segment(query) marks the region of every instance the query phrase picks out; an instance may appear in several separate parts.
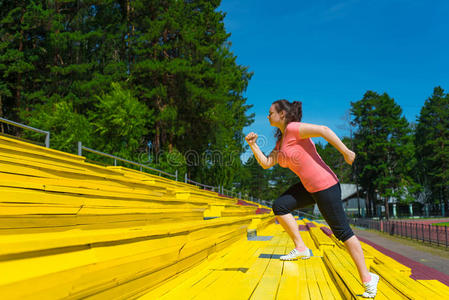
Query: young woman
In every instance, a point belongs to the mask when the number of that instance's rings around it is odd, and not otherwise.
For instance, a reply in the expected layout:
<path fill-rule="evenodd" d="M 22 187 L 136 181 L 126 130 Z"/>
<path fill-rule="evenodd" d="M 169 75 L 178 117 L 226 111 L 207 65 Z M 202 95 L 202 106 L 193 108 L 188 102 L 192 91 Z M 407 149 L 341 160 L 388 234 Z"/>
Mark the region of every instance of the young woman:
<path fill-rule="evenodd" d="M 252 132 L 248 134 L 245 138 L 254 154 L 257 161 L 265 170 L 278 163 L 282 167 L 291 169 L 301 180 L 289 188 L 278 198 L 274 202 L 272 208 L 278 221 L 293 240 L 295 247 L 289 254 L 280 257 L 281 260 L 293 260 L 299 258 L 306 259 L 310 257 L 310 252 L 301 238 L 296 220 L 290 212 L 316 203 L 321 213 L 336 237 L 344 243 L 356 265 L 362 282 L 366 288 L 363 297 L 372 297 L 376 296 L 379 276 L 369 272 L 366 266 L 362 249 L 360 244 L 349 225 L 342 205 L 340 184 L 337 177 L 320 157 L 311 138 L 316 137 L 322 137 L 338 150 L 344 157 L 345 161 L 352 165 L 356 154 L 347 148 L 331 129 L 325 126 L 302 123 L 302 103 L 294 100 L 293 104 L 286 100 L 278 100 L 271 105 L 268 117 L 270 125 L 278 128 L 275 136 L 277 140 L 275 149 L 266 157 L 256 143 L 258 135 Z"/>

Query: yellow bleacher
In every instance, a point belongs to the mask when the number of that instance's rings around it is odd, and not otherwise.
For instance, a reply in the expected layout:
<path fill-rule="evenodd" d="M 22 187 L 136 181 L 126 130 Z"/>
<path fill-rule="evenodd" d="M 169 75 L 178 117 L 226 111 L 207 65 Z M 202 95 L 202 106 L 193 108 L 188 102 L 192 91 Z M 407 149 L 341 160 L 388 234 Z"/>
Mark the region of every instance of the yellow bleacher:
<path fill-rule="evenodd" d="M 343 243 L 320 229 L 327 225 L 304 218 L 296 222 L 308 230 L 299 233 L 314 255 L 309 260 L 281 261 L 278 256 L 288 253 L 295 245 L 279 224 L 274 224 L 274 213 L 256 214 L 258 208 L 270 209 L 250 201 L 243 205 L 238 204 L 238 199 L 224 197 L 188 184 L 118 166 L 104 167 L 85 162 L 85 158 L 0 136 L 0 299 L 247 299 L 362 299 L 363 287 L 359 280 L 357 270 Z M 381 277 L 377 299 L 447 299 L 449 294 L 449 287 L 436 280 L 412 280 L 410 269 L 366 244 L 361 242 L 367 266 Z"/>
<path fill-rule="evenodd" d="M 121 167 L 105 167 L 86 163 L 82 157 L 42 147 L 5 137 L 0 137 L 0 246 L 0 299 L 48 299 L 97 297 L 102 299 L 125 298 L 142 290 L 146 290 L 174 275 L 189 269 L 219 251 L 246 237 L 248 227 L 257 220 L 256 231 L 273 221 L 273 214 L 255 215 L 258 206 L 247 206 L 237 205 L 237 199 L 220 197 L 215 193 L 202 190 L 187 184 Z M 208 220 L 204 220 L 205 213 L 218 206 L 220 210 Z"/>

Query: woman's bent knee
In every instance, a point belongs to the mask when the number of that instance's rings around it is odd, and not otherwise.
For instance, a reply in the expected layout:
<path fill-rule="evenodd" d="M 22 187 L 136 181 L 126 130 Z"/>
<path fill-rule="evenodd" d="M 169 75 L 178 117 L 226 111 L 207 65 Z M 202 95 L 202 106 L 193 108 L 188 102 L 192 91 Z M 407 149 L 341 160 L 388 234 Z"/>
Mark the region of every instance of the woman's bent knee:
<path fill-rule="evenodd" d="M 272 209 L 275 215 L 283 215 L 287 214 L 291 212 L 288 208 L 285 202 L 285 200 L 284 202 L 281 196 L 280 198 L 278 198 L 273 202 Z"/>
<path fill-rule="evenodd" d="M 354 236 L 354 234 L 351 228 L 349 227 L 342 231 L 338 231 L 334 232 L 334 234 L 337 238 L 339 240 L 343 242 L 347 241 L 347 240 L 353 236 Z"/>

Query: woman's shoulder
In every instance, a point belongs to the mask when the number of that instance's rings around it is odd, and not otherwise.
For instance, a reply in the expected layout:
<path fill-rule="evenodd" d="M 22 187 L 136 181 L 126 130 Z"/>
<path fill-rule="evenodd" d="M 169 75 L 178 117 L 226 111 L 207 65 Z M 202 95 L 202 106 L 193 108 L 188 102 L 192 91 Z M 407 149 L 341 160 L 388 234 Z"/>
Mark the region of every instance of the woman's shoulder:
<path fill-rule="evenodd" d="M 286 130 L 298 128 L 300 126 L 301 122 L 291 122 L 287 124 L 286 129 Z"/>

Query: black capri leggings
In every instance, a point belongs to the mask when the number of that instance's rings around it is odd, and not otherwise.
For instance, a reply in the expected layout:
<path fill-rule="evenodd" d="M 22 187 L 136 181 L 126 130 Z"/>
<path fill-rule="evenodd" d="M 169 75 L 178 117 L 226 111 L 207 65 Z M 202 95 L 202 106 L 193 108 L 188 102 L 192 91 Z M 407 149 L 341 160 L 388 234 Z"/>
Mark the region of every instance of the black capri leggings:
<path fill-rule="evenodd" d="M 338 183 L 328 189 L 314 193 L 309 193 L 305 188 L 301 182 L 300 182 L 292 186 L 278 198 L 274 202 L 272 208 L 275 215 L 285 215 L 296 209 L 303 208 L 316 203 L 321 213 L 337 238 L 343 242 L 355 235 L 350 227 L 345 213 L 343 207 L 341 197 L 341 190 L 340 183 Z"/>

